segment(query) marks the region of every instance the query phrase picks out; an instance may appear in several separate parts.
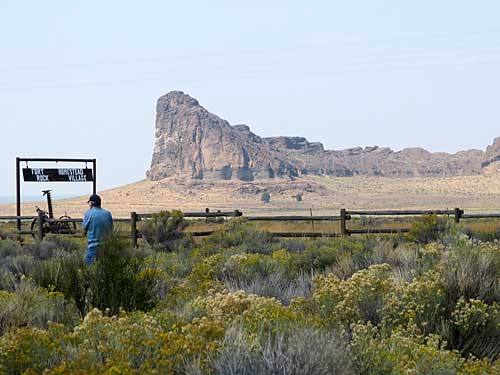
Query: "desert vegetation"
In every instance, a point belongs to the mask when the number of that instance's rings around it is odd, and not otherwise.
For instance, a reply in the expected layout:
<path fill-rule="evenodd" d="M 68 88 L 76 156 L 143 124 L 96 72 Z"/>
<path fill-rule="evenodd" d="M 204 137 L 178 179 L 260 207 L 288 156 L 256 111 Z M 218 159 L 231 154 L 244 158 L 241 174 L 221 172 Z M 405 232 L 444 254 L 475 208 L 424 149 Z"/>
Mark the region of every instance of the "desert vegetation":
<path fill-rule="evenodd" d="M 500 374 L 500 244 L 493 234 L 476 233 L 434 217 L 415 222 L 410 233 L 404 235 L 282 240 L 239 219 L 227 224 L 229 230 L 216 232 L 205 239 L 196 241 L 182 232 L 186 224 L 179 212 L 160 214 L 140 228 L 147 236 L 138 249 L 132 249 L 128 241 L 113 235 L 103 244 L 96 262 L 89 267 L 83 264 L 85 249 L 82 239 L 48 236 L 44 241 L 21 244 L 8 238 L 0 241 L 0 373 L 5 374 L 221 374 Z"/>

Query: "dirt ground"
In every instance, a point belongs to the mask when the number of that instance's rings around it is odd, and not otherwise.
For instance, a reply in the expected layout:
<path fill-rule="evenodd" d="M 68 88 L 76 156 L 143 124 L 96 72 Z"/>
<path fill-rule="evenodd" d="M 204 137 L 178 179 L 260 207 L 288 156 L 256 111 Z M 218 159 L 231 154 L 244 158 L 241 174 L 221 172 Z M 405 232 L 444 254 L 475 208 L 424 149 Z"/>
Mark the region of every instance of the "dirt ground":
<path fill-rule="evenodd" d="M 131 211 L 142 213 L 156 212 L 162 210 L 180 209 L 184 211 L 204 211 L 207 207 L 211 210 L 231 211 L 237 209 L 248 215 L 307 214 L 336 215 L 341 207 L 351 210 L 370 209 L 442 209 L 460 207 L 469 212 L 500 212 L 500 173 L 496 172 L 477 176 L 438 178 L 330 177 L 309 176 L 292 180 L 274 180 L 246 183 L 229 181 L 196 183 L 176 181 L 169 179 L 154 182 L 145 180 L 112 189 L 99 192 L 103 199 L 103 207 L 112 211 L 115 217 L 129 217 Z M 57 200 L 53 203 L 56 216 L 66 214 L 76 218 L 81 217 L 86 208 L 86 196 L 72 199 Z M 35 215 L 34 206 L 45 207 L 45 202 L 35 203 L 23 203 L 22 215 Z M 15 215 L 15 205 L 0 205 L 0 216 Z M 271 198 L 269 203 L 261 202 L 263 191 L 269 192 Z M 296 195 L 302 193 L 302 201 L 297 201 Z"/>

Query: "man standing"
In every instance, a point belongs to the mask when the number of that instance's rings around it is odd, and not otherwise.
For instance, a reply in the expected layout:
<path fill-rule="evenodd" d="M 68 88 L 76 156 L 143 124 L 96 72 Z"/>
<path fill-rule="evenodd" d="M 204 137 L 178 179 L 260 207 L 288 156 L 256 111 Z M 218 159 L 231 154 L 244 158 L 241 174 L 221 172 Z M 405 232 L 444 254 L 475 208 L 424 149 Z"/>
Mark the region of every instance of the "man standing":
<path fill-rule="evenodd" d="M 89 198 L 87 203 L 90 205 L 90 209 L 85 214 L 82 225 L 83 230 L 83 234 L 87 236 L 87 254 L 85 258 L 85 264 L 90 265 L 97 255 L 100 242 L 103 238 L 105 236 L 111 233 L 113 229 L 113 221 L 111 213 L 101 207 L 101 197 L 93 193 Z"/>

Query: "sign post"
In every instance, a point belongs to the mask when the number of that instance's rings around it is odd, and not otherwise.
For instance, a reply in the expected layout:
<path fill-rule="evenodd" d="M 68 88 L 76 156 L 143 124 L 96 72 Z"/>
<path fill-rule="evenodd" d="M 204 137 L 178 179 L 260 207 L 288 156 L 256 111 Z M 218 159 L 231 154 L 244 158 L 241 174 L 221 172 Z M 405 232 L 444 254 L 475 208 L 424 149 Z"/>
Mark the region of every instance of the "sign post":
<path fill-rule="evenodd" d="M 22 158 L 16 157 L 16 216 L 21 217 L 21 189 L 20 184 L 21 180 L 21 162 L 59 162 L 92 163 L 92 169 L 86 168 L 29 168 L 28 166 L 22 169 L 23 178 L 25 182 L 93 182 L 93 194 L 96 194 L 96 159 L 84 159 L 62 158 Z M 17 218 L 17 229 L 21 231 L 21 220 Z"/>

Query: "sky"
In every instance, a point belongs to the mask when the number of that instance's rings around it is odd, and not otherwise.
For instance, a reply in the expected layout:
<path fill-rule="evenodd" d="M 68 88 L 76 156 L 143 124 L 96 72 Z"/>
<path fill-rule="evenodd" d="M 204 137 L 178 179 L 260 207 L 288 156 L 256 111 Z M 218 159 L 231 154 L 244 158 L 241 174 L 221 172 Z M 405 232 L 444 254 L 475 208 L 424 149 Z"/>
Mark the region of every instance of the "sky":
<path fill-rule="evenodd" d="M 471 148 L 483 149 L 500 135 L 500 2 L 491 0 L 476 2 L 462 0 L 378 1 L 168 1 L 42 1 L 0 0 L 0 196 L 13 196 L 15 192 L 15 157 L 57 157 L 98 158 L 98 191 L 144 179 L 150 163 L 154 141 L 156 99 L 171 90 L 181 90 L 198 99 L 201 105 L 233 124 L 247 123 L 256 134 L 263 136 L 304 136 L 331 149 L 378 145 L 400 150 L 405 147 L 423 147 L 431 151 L 455 152 Z M 90 192 L 92 184 L 52 184 L 56 197 Z M 22 194 L 37 195 L 44 184 L 22 183 Z M 52 167 L 48 164 L 33 164 L 29 167 Z"/>

